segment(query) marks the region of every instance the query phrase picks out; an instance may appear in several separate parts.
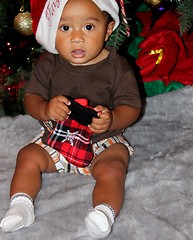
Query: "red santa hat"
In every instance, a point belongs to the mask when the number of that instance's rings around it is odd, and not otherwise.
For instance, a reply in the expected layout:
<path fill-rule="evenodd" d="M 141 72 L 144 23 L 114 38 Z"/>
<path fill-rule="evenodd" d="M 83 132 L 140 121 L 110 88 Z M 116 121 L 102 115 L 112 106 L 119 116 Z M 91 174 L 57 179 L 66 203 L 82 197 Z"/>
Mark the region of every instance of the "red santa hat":
<path fill-rule="evenodd" d="M 69 0 L 40 0 L 42 1 L 34 0 L 30 0 L 31 7 L 32 27 L 37 41 L 48 51 L 52 53 L 57 54 L 58 53 L 56 49 L 55 48 L 55 41 L 56 33 L 58 26 L 62 13 L 64 7 L 68 1 Z M 117 3 L 116 0 L 91 0 L 102 10 L 100 11 L 105 11 L 109 13 L 112 17 L 114 19 L 115 23 L 114 29 L 116 29 L 118 26 L 120 22 L 119 17 L 119 8 Z"/>

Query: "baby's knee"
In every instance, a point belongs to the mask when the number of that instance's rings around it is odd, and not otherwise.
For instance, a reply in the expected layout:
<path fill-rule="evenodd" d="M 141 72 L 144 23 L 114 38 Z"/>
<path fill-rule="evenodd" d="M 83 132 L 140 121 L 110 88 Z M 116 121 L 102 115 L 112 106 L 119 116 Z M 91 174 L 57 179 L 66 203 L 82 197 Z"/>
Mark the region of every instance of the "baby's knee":
<path fill-rule="evenodd" d="M 52 168 L 49 169 L 49 173 L 51 170 L 52 172 L 55 171 L 55 166 L 52 159 L 46 150 L 37 144 L 33 143 L 30 143 L 30 144 L 22 148 L 19 152 L 17 158 L 17 167 L 20 166 L 24 167 L 26 169 L 35 170 L 42 171 L 40 172 L 48 171 L 48 169 L 51 165 L 51 163 L 53 164 Z"/>
<path fill-rule="evenodd" d="M 107 166 L 105 170 L 105 174 L 108 178 L 113 180 L 114 179 L 120 179 L 125 178 L 125 176 L 127 172 L 127 170 L 125 166 L 124 162 L 120 162 L 118 161 L 113 164 L 108 166 Z"/>
<path fill-rule="evenodd" d="M 38 155 L 38 151 L 35 145 L 36 144 L 30 144 L 26 146 L 21 149 L 20 150 L 18 153 L 16 163 L 17 161 L 17 165 L 21 165 L 20 164 L 24 167 L 24 166 L 27 167 L 32 167 L 32 166 L 37 164 Z"/>
<path fill-rule="evenodd" d="M 125 161 L 114 160 L 104 161 L 103 163 L 102 161 L 94 166 L 92 170 L 92 174 L 95 179 L 112 180 L 112 181 L 116 179 L 121 179 L 125 178 L 125 177 L 127 173 L 127 168 L 124 162 Z"/>
<path fill-rule="evenodd" d="M 35 151 L 34 146 L 34 144 L 30 144 L 26 146 L 19 150 L 18 155 L 18 159 L 27 158 L 33 155 L 34 155 Z"/>

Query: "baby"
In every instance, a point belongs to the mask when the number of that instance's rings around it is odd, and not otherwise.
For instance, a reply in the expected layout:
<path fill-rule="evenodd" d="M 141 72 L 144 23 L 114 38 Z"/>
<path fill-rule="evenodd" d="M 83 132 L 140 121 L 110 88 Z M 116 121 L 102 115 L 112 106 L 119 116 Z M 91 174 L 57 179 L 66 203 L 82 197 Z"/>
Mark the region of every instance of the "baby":
<path fill-rule="evenodd" d="M 6 232 L 12 232 L 31 225 L 35 220 L 34 205 L 33 203 L 41 187 L 41 174 L 55 172 L 72 172 L 87 175 L 92 175 L 96 182 L 92 193 L 93 207 L 85 218 L 85 222 L 89 235 L 94 238 L 104 238 L 110 234 L 115 218 L 120 212 L 124 199 L 124 188 L 130 156 L 134 152 L 132 148 L 123 136 L 124 129 L 135 122 L 140 114 L 141 102 L 136 80 L 131 67 L 125 58 L 117 54 L 116 49 L 105 47 L 105 43 L 119 24 L 119 8 L 116 0 L 47 0 L 40 18 L 37 22 L 33 22 L 34 30 L 37 40 L 47 51 L 37 60 L 30 79 L 26 87 L 24 101 L 26 112 L 39 121 L 44 128 L 31 143 L 21 149 L 18 153 L 16 166 L 10 189 L 10 207 L 1 222 L 1 229 Z M 31 0 L 32 14 L 38 4 L 35 0 Z M 82 122 L 82 118 L 90 116 L 88 123 Z M 79 157 L 73 154 L 75 150 Z M 74 149 L 79 143 L 78 148 Z"/>

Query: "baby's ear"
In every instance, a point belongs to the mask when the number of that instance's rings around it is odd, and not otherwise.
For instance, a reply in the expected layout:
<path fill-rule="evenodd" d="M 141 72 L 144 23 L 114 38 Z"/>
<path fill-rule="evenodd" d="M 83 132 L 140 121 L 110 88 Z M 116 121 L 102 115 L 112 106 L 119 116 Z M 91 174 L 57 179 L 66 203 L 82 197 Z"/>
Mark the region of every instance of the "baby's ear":
<path fill-rule="evenodd" d="M 115 23 L 114 21 L 113 21 L 109 23 L 107 27 L 107 30 L 106 37 L 105 41 L 107 41 L 111 34 L 112 34 Z"/>

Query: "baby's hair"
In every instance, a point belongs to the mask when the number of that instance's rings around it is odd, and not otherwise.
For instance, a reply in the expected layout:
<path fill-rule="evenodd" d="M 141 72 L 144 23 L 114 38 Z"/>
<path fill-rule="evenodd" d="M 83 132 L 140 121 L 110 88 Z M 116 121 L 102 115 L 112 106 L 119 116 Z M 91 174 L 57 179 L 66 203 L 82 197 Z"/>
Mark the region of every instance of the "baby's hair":
<path fill-rule="evenodd" d="M 110 14 L 108 12 L 104 11 L 103 12 L 105 15 L 107 20 L 107 24 L 108 24 L 113 21 L 114 21 L 114 20 Z"/>

